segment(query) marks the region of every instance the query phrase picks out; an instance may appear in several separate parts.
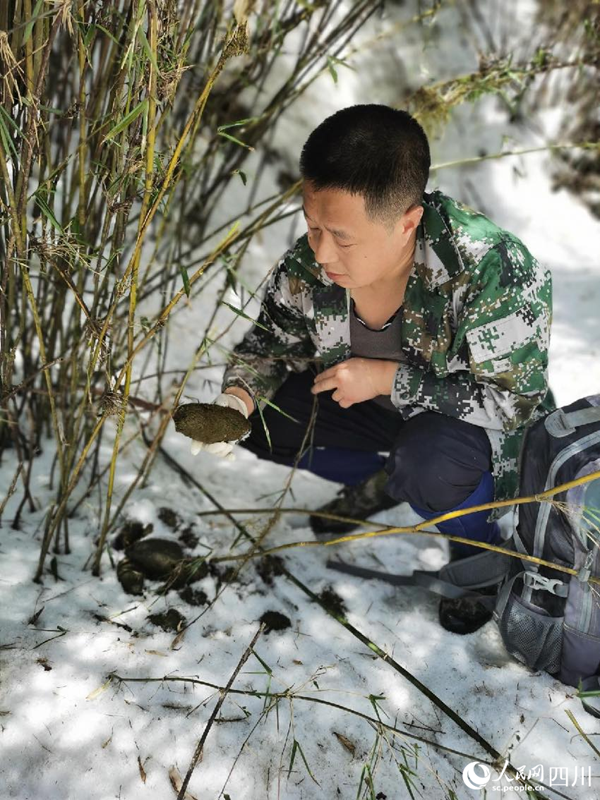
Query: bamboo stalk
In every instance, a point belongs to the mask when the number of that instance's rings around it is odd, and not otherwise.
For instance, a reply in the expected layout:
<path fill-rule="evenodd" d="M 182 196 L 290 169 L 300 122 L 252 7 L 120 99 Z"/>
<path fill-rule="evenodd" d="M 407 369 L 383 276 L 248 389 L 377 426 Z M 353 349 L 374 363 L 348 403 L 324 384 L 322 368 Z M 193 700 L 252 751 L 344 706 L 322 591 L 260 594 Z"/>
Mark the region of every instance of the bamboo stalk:
<path fill-rule="evenodd" d="M 130 279 L 132 270 L 140 255 L 145 235 L 162 199 L 170 185 L 173 179 L 175 167 L 178 162 L 189 134 L 194 125 L 197 118 L 201 117 L 213 86 L 224 67 L 227 60 L 238 51 L 243 44 L 243 37 L 237 27 L 226 43 L 218 63 L 209 76 L 202 92 L 195 105 L 194 109 L 187 122 L 171 157 L 162 183 L 155 199 L 145 216 L 141 221 L 133 252 L 116 292 L 117 297 L 123 293 Z M 114 311 L 114 304 L 110 310 L 100 334 L 97 347 L 93 357 L 93 365 L 97 362 L 99 351 L 107 332 L 108 322 Z M 122 371 L 118 384 L 125 374 Z M 173 307 L 171 303 L 168 308 Z"/>
<path fill-rule="evenodd" d="M 185 800 L 186 790 L 193 773 L 202 756 L 203 748 L 211 728 L 227 696 L 240 672 L 252 653 L 255 645 L 265 628 L 264 624 L 261 624 L 255 634 L 252 640 L 242 655 L 229 680 L 224 689 L 219 694 L 219 699 L 215 705 L 201 737 L 197 744 L 190 764 L 180 789 L 177 800 Z"/>
<path fill-rule="evenodd" d="M 87 122 L 85 113 L 81 113 L 79 119 L 78 173 L 79 187 L 77 218 L 80 231 L 85 229 L 86 167 L 87 141 Z M 85 85 L 86 71 L 86 57 L 82 30 L 78 28 L 77 46 L 78 50 L 79 80 L 79 101 L 81 110 L 85 109 L 86 97 Z M 84 0 L 79 0 L 77 8 L 80 25 L 83 26 L 85 22 L 84 5 Z"/>
<path fill-rule="evenodd" d="M 32 36 L 30 35 L 25 45 L 25 67 L 26 85 L 29 96 L 32 96 L 34 91 L 34 77 L 33 54 L 33 45 Z M 23 15 L 24 13 L 24 21 L 29 21 L 32 17 L 32 7 L 31 0 L 24 0 Z"/>
<path fill-rule="evenodd" d="M 600 471 L 598 471 L 560 485 L 536 495 L 515 498 L 510 500 L 492 502 L 440 515 L 412 526 L 386 527 L 382 530 L 353 534 L 337 537 L 326 542 L 313 541 L 294 542 L 276 546 L 260 552 L 260 557 L 299 547 L 332 547 L 340 544 L 389 535 L 418 533 L 433 537 L 440 537 L 463 544 L 471 545 L 478 548 L 500 553 L 519 560 L 526 561 L 574 576 L 579 575 L 577 570 L 549 561 L 510 550 L 499 546 L 442 533 L 427 531 L 426 527 L 481 511 L 545 501 L 554 496 L 575 487 L 600 479 Z M 368 522 L 333 515 L 299 509 L 281 509 L 281 513 L 307 513 L 322 517 L 351 522 L 368 527 Z M 252 549 L 246 553 L 212 558 L 211 561 L 237 561 L 258 556 Z M 589 582 L 600 585 L 600 578 L 589 577 Z"/>
<path fill-rule="evenodd" d="M 88 454 L 102 427 L 105 417 L 101 417 L 96 423 L 93 430 L 80 455 L 70 475 L 70 479 L 65 492 L 58 507 L 53 515 L 48 517 L 48 521 L 47 532 L 43 539 L 39 557 L 37 570 L 33 578 L 34 582 L 40 582 L 42 577 L 45 559 L 59 522 L 63 515 L 72 492 L 77 484 L 81 470 L 85 464 Z"/>
<path fill-rule="evenodd" d="M 87 404 L 86 398 L 90 396 L 90 391 L 96 362 L 91 359 L 87 370 L 85 391 L 78 410 L 73 427 L 73 445 L 70 450 L 69 471 L 73 468 L 73 462 L 76 455 L 75 445 L 79 442 L 79 438 Z M 57 508 L 57 516 L 50 529 L 55 531 L 63 518 L 67 505 L 61 501 Z M 68 487 L 61 487 L 61 498 L 67 499 L 75 486 L 72 480 Z M 48 548 L 45 541 L 42 548 L 42 555 L 35 579 L 39 579 L 43 565 L 43 560 Z M 117 215 L 116 236 L 118 240 L 122 228 L 120 224 L 122 215 Z M 93 428 L 89 442 L 93 441 L 100 432 L 100 428 Z M 76 387 L 76 367 L 72 375 L 72 387 Z M 128 32 L 131 37 L 133 29 L 133 20 L 129 22 Z M 125 73 L 121 70 L 120 77 L 121 84 L 125 79 Z M 96 294 L 94 305 L 99 301 L 100 296 Z M 118 162 L 115 167 L 118 171 L 122 171 Z M 78 475 L 80 470 L 76 468 L 74 473 Z M 115 102 L 119 94 L 115 93 Z M 107 317 L 107 325 L 110 321 L 110 317 Z M 99 341 L 100 350 L 103 343 Z M 108 215 L 106 221 L 108 225 Z M 131 87 L 129 91 L 130 97 Z"/>
<path fill-rule="evenodd" d="M 396 736 L 403 739 L 409 739 L 420 742 L 440 751 L 460 756 L 469 760 L 476 760 L 476 756 L 444 745 L 432 739 L 428 739 L 405 729 L 401 729 L 374 717 L 370 716 L 350 707 L 314 696 L 298 694 L 289 689 L 281 692 L 271 692 L 252 689 L 238 689 L 230 687 L 228 694 L 232 694 L 250 697 L 264 697 L 273 701 L 293 698 L 294 699 L 343 711 L 366 721 L 374 725 L 380 725 Z M 144 676 L 125 676 L 115 673 L 111 673 L 108 678 L 124 683 L 185 683 L 210 688 L 220 693 L 226 688 L 214 683 L 197 678 L 165 675 L 160 677 Z M 324 692 L 328 690 L 320 690 Z"/>
<path fill-rule="evenodd" d="M 2 517 L 7 504 L 11 497 L 14 493 L 16 489 L 16 485 L 19 477 L 23 468 L 23 464 L 21 461 L 18 465 L 5 497 L 0 504 L 0 528 L 2 521 Z"/>
<path fill-rule="evenodd" d="M 559 143 L 549 144 L 537 147 L 509 150 L 486 155 L 455 160 L 432 165 L 431 170 L 433 171 L 456 166 L 463 166 L 469 164 L 473 164 L 489 160 L 494 160 L 510 156 L 517 156 L 540 152 L 560 150 L 579 149 L 600 149 L 600 142 L 583 142 L 581 143 Z"/>
<path fill-rule="evenodd" d="M 104 518 L 93 567 L 93 575 L 99 575 L 100 563 L 110 522 L 113 491 L 120 440 L 124 425 L 130 389 L 134 355 L 134 328 L 137 303 L 138 277 L 141 254 L 141 247 L 135 249 L 132 264 L 129 297 L 129 309 L 127 339 L 128 355 L 125 377 L 122 406 L 119 415 L 110 468 Z M 147 6 L 149 34 L 148 38 L 151 56 L 148 61 L 149 77 L 147 119 L 147 135 L 145 181 L 145 189 L 140 216 L 138 235 L 138 241 L 142 233 L 143 221 L 150 205 L 153 185 L 154 169 L 156 106 L 157 20 L 154 0 L 148 0 Z"/>

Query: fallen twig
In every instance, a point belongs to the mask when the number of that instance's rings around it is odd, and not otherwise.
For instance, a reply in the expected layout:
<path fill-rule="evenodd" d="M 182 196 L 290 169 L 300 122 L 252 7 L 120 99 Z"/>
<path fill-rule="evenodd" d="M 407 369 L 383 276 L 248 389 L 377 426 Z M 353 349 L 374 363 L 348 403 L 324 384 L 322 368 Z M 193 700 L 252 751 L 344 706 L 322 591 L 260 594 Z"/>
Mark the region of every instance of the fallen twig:
<path fill-rule="evenodd" d="M 396 534 L 409 534 L 416 533 L 427 536 L 445 538 L 449 540 L 489 550 L 575 576 L 579 574 L 577 570 L 549 561 L 494 545 L 424 529 L 448 520 L 468 515 L 479 511 L 515 505 L 545 501 L 555 495 L 574 487 L 600 478 L 600 470 L 586 476 L 568 482 L 536 495 L 489 503 L 439 515 L 439 516 L 412 526 L 390 527 L 383 526 L 383 530 L 340 536 L 325 542 L 313 541 L 290 542 L 257 552 L 253 549 L 245 553 L 211 558 L 213 562 L 242 560 L 269 555 L 298 547 L 328 547 L 359 540 Z M 296 508 L 292 509 L 279 509 L 279 513 L 301 513 L 350 522 L 363 526 L 371 526 L 367 521 L 338 516 L 305 509 Z M 600 578 L 590 577 L 588 582 L 600 585 Z M 241 511 L 227 511 L 230 515 Z"/>
<path fill-rule="evenodd" d="M 189 767 L 180 789 L 177 800 L 184 800 L 186 794 L 186 790 L 194 770 L 202 755 L 203 748 L 214 721 L 222 706 L 225 699 L 240 671 L 250 656 L 257 641 L 266 627 L 262 623 L 245 651 L 233 672 L 225 688 L 220 691 L 220 696 L 212 712 L 202 735 L 197 745 Z"/>
<path fill-rule="evenodd" d="M 239 689 L 229 688 L 229 694 L 236 694 L 251 697 L 266 697 L 275 702 L 293 697 L 294 701 L 299 700 L 322 705 L 349 713 L 362 719 L 371 724 L 380 726 L 400 737 L 406 737 L 430 746 L 438 750 L 476 761 L 476 756 L 470 753 L 463 752 L 416 734 L 407 731 L 352 708 L 321 698 L 292 693 L 289 689 L 283 692 L 263 691 L 248 689 Z M 225 691 L 225 687 L 196 678 L 170 676 L 166 675 L 162 677 L 127 677 L 112 673 L 108 677 L 123 683 L 155 683 L 170 682 L 189 683 L 213 689 L 220 692 Z M 407 725 L 414 725 L 414 723 L 407 723 Z M 435 732 L 443 734 L 441 730 Z"/>
<path fill-rule="evenodd" d="M 3 514 L 6 506 L 10 498 L 15 492 L 17 482 L 22 470 L 24 465 L 23 462 L 20 462 L 15 473 L 8 490 L 6 496 L 0 505 L 0 527 Z"/>

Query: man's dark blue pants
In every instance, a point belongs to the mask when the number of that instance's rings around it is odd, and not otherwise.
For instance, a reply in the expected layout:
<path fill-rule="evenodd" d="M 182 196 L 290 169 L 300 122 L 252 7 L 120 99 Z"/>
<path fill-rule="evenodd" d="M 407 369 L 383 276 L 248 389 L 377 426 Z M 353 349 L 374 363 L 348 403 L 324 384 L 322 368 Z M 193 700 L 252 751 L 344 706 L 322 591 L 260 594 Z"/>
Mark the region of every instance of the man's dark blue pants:
<path fill-rule="evenodd" d="M 304 442 L 298 465 L 328 479 L 353 486 L 384 467 L 388 475 L 386 491 L 394 500 L 408 502 L 423 518 L 431 518 L 441 513 L 491 502 L 495 496 L 491 470 L 491 446 L 485 430 L 455 418 L 433 412 L 423 412 L 405 421 L 399 412 L 388 410 L 371 400 L 342 409 L 328 391 L 315 395 L 310 392 L 315 375 L 309 370 L 302 373 L 291 373 L 272 400 L 273 405 L 262 408 L 262 418 L 256 410 L 251 417 L 252 429 L 250 436 L 240 444 L 259 457 L 290 466 L 296 462 Z M 497 525 L 486 522 L 487 512 L 478 512 L 437 525 L 442 532 L 478 541 L 495 542 L 498 537 Z M 460 545 L 454 548 L 455 556 L 461 557 L 476 549 Z"/>

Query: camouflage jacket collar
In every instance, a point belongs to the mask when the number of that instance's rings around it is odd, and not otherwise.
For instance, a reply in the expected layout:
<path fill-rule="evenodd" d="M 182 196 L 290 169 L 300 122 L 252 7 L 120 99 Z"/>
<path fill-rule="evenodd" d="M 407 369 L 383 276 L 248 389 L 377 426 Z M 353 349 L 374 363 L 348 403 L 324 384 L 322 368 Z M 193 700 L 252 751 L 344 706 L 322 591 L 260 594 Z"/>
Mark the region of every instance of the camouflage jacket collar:
<path fill-rule="evenodd" d="M 461 257 L 454 244 L 445 220 L 437 197 L 438 191 L 430 194 L 425 194 L 423 203 L 424 213 L 420 224 L 417 230 L 417 238 L 414 261 L 414 270 L 428 291 L 434 291 L 448 282 L 464 271 L 465 267 Z"/>

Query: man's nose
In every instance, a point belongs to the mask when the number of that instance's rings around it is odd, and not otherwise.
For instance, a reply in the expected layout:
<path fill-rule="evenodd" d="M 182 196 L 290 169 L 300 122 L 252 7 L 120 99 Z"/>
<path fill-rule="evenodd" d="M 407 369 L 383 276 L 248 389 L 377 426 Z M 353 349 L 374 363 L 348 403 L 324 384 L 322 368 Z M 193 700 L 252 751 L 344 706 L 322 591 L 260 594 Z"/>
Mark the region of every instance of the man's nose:
<path fill-rule="evenodd" d="M 337 253 L 330 235 L 325 232 L 321 232 L 313 239 L 312 246 L 315 258 L 320 264 L 325 265 L 331 264 L 337 262 Z"/>

